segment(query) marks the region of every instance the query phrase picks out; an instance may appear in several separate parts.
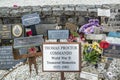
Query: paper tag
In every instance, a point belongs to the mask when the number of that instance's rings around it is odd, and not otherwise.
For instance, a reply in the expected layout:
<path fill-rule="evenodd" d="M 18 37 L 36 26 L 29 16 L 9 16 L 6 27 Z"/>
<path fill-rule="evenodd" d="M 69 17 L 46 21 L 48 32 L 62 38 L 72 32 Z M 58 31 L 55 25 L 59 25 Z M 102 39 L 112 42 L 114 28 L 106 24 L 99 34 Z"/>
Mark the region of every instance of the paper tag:
<path fill-rule="evenodd" d="M 120 38 L 110 37 L 106 37 L 106 41 L 112 44 L 120 44 Z"/>
<path fill-rule="evenodd" d="M 87 34 L 86 37 L 86 39 L 93 40 L 103 40 L 107 37 L 106 36 L 105 34 Z"/>
<path fill-rule="evenodd" d="M 110 9 L 100 9 L 99 7 L 98 12 L 98 16 L 103 16 L 110 17 Z"/>
<path fill-rule="evenodd" d="M 87 72 L 82 71 L 80 75 L 80 78 L 82 78 L 90 80 L 98 80 L 98 75 L 96 74 L 94 74 Z"/>

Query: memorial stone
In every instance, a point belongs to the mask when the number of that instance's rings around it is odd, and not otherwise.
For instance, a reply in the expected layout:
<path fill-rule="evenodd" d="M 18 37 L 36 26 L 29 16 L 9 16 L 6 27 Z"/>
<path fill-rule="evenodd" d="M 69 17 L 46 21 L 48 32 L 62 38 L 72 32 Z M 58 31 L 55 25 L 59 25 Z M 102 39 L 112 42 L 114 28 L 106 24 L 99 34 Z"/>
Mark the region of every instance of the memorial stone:
<path fill-rule="evenodd" d="M 0 69 L 10 69 L 11 68 L 20 62 L 24 62 L 26 60 L 24 59 L 18 60 L 14 60 L 13 55 L 12 46 L 1 46 L 0 49 Z"/>

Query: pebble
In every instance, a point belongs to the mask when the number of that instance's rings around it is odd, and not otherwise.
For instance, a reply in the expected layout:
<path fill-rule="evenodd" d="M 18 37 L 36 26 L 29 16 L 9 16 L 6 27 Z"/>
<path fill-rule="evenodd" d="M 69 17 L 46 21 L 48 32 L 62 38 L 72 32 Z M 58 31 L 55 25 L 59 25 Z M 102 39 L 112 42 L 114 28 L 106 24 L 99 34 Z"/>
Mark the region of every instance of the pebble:
<path fill-rule="evenodd" d="M 61 76 L 60 72 L 43 72 L 42 69 L 42 57 L 38 57 L 37 60 L 38 71 L 38 75 L 37 75 L 33 65 L 32 66 L 32 71 L 30 75 L 29 69 L 29 65 L 27 64 L 20 63 L 13 67 L 15 70 L 11 69 L 9 71 L 1 70 L 0 71 L 0 75 L 2 74 L 3 76 L 5 72 L 6 73 L 10 71 L 11 71 L 6 77 L 5 76 L 3 80 L 61 80 L 60 76 L 61 78 Z M 65 73 L 66 80 L 71 80 L 69 79 L 74 80 L 75 80 L 76 77 L 80 77 L 77 75 L 79 75 L 77 71 L 77 73 L 73 72 L 69 72 L 71 73 Z M 21 65 L 23 66 L 18 66 Z M 1 79 L 1 76 L 0 77 Z"/>

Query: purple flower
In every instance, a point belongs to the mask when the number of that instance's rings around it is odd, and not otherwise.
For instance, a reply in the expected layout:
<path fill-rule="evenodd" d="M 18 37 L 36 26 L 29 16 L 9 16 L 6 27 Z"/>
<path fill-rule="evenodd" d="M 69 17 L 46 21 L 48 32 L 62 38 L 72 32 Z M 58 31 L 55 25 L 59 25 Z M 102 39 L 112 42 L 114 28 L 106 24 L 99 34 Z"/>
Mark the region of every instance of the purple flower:
<path fill-rule="evenodd" d="M 82 28 L 79 29 L 79 33 L 84 32 L 82 33 L 89 34 L 90 34 L 94 32 L 94 27 L 100 27 L 99 22 L 99 20 L 97 19 L 91 19 L 88 21 L 90 22 L 80 27 Z"/>
<path fill-rule="evenodd" d="M 93 50 L 92 47 L 88 47 L 86 52 L 89 53 Z"/>

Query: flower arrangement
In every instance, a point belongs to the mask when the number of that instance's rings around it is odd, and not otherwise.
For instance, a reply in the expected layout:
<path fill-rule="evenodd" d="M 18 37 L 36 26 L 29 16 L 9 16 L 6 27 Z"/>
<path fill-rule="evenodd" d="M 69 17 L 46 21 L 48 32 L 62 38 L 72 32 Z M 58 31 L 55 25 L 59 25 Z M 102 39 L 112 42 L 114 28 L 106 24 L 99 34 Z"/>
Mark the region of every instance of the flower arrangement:
<path fill-rule="evenodd" d="M 95 42 L 94 42 L 91 44 L 86 43 L 84 44 L 83 55 L 83 59 L 89 63 L 91 63 L 95 64 L 100 60 L 100 56 L 102 52 L 102 47 L 101 49 L 99 43 Z"/>
<path fill-rule="evenodd" d="M 70 35 L 68 41 L 69 42 L 77 42 L 77 37 L 79 37 L 79 34 L 76 32 L 72 32 L 71 30 Z"/>
<path fill-rule="evenodd" d="M 79 33 L 83 32 L 85 34 L 89 34 L 94 33 L 94 29 L 95 27 L 99 27 L 101 31 L 102 29 L 103 31 L 103 27 L 100 25 L 99 24 L 99 20 L 97 19 L 90 19 L 87 24 L 84 24 L 84 25 L 80 27 L 79 32 Z"/>

